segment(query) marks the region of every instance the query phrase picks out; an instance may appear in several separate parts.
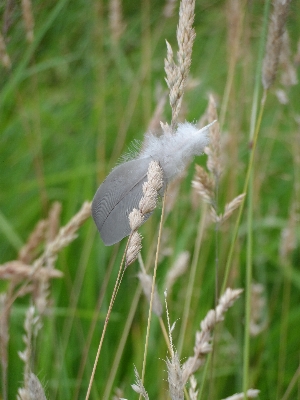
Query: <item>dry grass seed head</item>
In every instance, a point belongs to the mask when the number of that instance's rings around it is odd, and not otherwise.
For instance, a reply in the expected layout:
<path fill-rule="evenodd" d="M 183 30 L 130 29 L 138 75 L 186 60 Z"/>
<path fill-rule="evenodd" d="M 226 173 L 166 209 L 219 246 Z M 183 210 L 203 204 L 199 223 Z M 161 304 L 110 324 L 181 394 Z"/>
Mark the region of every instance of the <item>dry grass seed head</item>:
<path fill-rule="evenodd" d="M 289 35 L 287 31 L 284 31 L 282 38 L 282 43 L 279 61 L 281 68 L 281 73 L 280 80 L 283 86 L 289 87 L 298 84 L 297 73 L 296 69 L 291 60 L 291 55 L 290 40 Z"/>
<path fill-rule="evenodd" d="M 183 380 L 185 384 L 189 378 L 198 368 L 204 364 L 207 354 L 212 351 L 212 346 L 211 342 L 212 338 L 212 331 L 217 323 L 222 321 L 226 312 L 233 304 L 244 290 L 238 289 L 233 290 L 228 287 L 225 292 L 221 297 L 215 310 L 209 310 L 205 318 L 200 322 L 201 331 L 196 331 L 196 337 L 194 349 L 194 355 L 187 360 L 183 365 Z"/>
<path fill-rule="evenodd" d="M 187 251 L 182 251 L 177 257 L 175 261 L 167 273 L 165 285 L 168 291 L 172 288 L 177 279 L 185 273 L 188 267 L 190 258 L 190 253 Z"/>
<path fill-rule="evenodd" d="M 142 236 L 136 231 L 131 234 L 129 241 L 128 247 L 126 253 L 126 267 L 128 266 L 135 261 L 142 248 Z"/>
<path fill-rule="evenodd" d="M 35 256 L 35 252 L 37 248 L 42 242 L 45 238 L 46 228 L 47 230 L 48 225 L 48 221 L 46 220 L 40 220 L 36 225 L 34 229 L 30 235 L 26 243 L 20 250 L 17 258 L 25 264 L 29 263 L 33 260 Z"/>
<path fill-rule="evenodd" d="M 267 328 L 266 309 L 265 289 L 263 285 L 258 283 L 253 283 L 251 286 L 251 303 L 250 326 L 250 334 L 253 338 L 258 335 Z"/>
<path fill-rule="evenodd" d="M 210 126 L 209 130 L 209 134 L 210 138 L 209 146 L 205 148 L 205 152 L 208 156 L 207 162 L 207 166 L 208 170 L 212 173 L 216 181 L 218 181 L 220 177 L 222 172 L 221 157 L 221 150 L 220 146 L 221 144 L 220 129 L 218 121 L 217 123 L 218 114 L 217 116 L 216 104 L 214 99 L 212 95 L 209 95 L 209 102 L 207 112 L 208 123 L 216 122 Z"/>
<path fill-rule="evenodd" d="M 169 389 L 169 393 L 172 400 L 183 400 L 184 398 L 184 384 L 182 371 L 179 358 L 177 351 L 173 352 L 171 358 L 167 358 L 166 362 L 167 366 L 168 377 Z"/>
<path fill-rule="evenodd" d="M 60 218 L 61 214 L 62 206 L 60 202 L 54 202 L 49 212 L 48 219 L 47 241 L 48 242 L 52 241 L 56 236 L 58 233 L 60 225 Z"/>
<path fill-rule="evenodd" d="M 200 196 L 206 203 L 210 204 L 214 203 L 214 197 L 215 183 L 214 181 L 201 166 L 197 165 L 196 164 L 195 170 L 196 168 L 194 179 L 192 182 L 193 187 Z"/>
<path fill-rule="evenodd" d="M 167 41 L 167 57 L 165 60 L 166 81 L 170 91 L 169 97 L 172 110 L 172 130 L 175 127 L 180 110 L 184 90 L 191 63 L 192 48 L 195 37 L 195 32 L 192 26 L 194 21 L 194 16 L 195 0 L 182 0 L 180 4 L 179 15 L 179 21 L 177 29 L 177 34 L 178 50 L 177 55 L 178 65 L 175 64 L 172 49 L 169 43 Z"/>
<path fill-rule="evenodd" d="M 245 196 L 245 194 L 241 194 L 233 199 L 230 203 L 226 204 L 224 213 L 219 215 L 217 215 L 215 210 L 212 206 L 210 209 L 210 214 L 213 221 L 213 222 L 221 224 L 225 222 L 241 204 L 244 200 Z"/>
<path fill-rule="evenodd" d="M 263 88 L 268 89 L 272 85 L 276 77 L 277 69 L 281 50 L 283 33 L 284 33 L 285 25 L 289 9 L 289 5 L 291 0 L 274 0 L 273 5 L 274 6 L 269 25 L 266 47 L 262 70 L 262 78 Z"/>
<path fill-rule="evenodd" d="M 191 375 L 190 380 L 189 378 L 190 383 L 189 394 L 190 400 L 198 400 L 198 390 L 196 390 L 197 386 L 197 382 L 196 379 L 194 375 Z"/>
<path fill-rule="evenodd" d="M 46 396 L 43 388 L 41 383 L 38 378 L 34 373 L 30 372 L 27 388 L 20 388 L 18 391 L 17 399 L 20 400 L 46 400 Z"/>
<path fill-rule="evenodd" d="M 144 222 L 144 217 L 142 213 L 139 209 L 135 209 L 135 207 L 129 215 L 129 221 L 130 227 L 132 231 L 136 231 Z"/>
<path fill-rule="evenodd" d="M 136 383 L 132 385 L 131 386 L 134 391 L 142 396 L 145 400 L 149 400 L 149 397 L 147 392 L 140 377 L 139 376 L 138 372 L 136 367 L 134 366 L 135 377 L 136 379 Z"/>

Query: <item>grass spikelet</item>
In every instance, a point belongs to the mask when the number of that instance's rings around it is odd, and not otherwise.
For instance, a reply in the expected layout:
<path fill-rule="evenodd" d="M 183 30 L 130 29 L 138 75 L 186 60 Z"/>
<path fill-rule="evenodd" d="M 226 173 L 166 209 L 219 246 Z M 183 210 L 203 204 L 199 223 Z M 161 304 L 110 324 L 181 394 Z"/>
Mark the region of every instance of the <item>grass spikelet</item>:
<path fill-rule="evenodd" d="M 251 389 L 247 390 L 246 395 L 246 397 L 244 393 L 238 393 L 228 397 L 227 397 L 222 400 L 240 400 L 257 398 L 259 395 L 260 391 L 256 389 Z"/>
<path fill-rule="evenodd" d="M 174 14 L 174 10 L 176 6 L 177 1 L 175 0 L 167 0 L 163 10 L 163 16 L 166 18 L 171 18 Z"/>
<path fill-rule="evenodd" d="M 219 123 L 216 121 L 218 118 L 215 101 L 212 95 L 209 96 L 209 101 L 207 113 L 208 123 L 216 122 L 210 126 L 210 142 L 209 146 L 205 148 L 205 152 L 208 156 L 207 165 L 208 170 L 212 173 L 216 181 L 218 181 L 222 173 L 221 160 L 220 153 L 221 155 L 220 145 L 221 141 L 220 136 L 220 130 Z"/>
<path fill-rule="evenodd" d="M 143 191 L 144 195 L 141 199 L 139 203 L 139 209 L 134 209 L 129 215 L 129 221 L 132 232 L 129 239 L 128 247 L 126 253 L 126 267 L 135 261 L 142 247 L 141 241 L 143 237 L 135 231 L 143 224 L 146 215 L 150 213 L 155 209 L 157 202 L 158 195 L 158 191 L 162 188 L 163 184 L 163 172 L 158 162 L 152 161 L 149 165 L 147 176 L 148 180 L 143 184 Z"/>
<path fill-rule="evenodd" d="M 178 278 L 183 275 L 186 271 L 188 267 L 190 258 L 190 253 L 187 251 L 182 251 L 177 257 L 174 263 L 168 271 L 167 273 L 165 286 L 168 291 L 172 289 L 172 287 Z"/>
<path fill-rule="evenodd" d="M 21 388 L 19 390 L 17 398 L 19 400 L 46 400 L 46 396 L 43 388 L 41 383 L 38 378 L 34 373 L 30 372 L 29 377 L 28 383 L 28 387 L 27 389 Z"/>
<path fill-rule="evenodd" d="M 126 267 L 127 267 L 134 262 L 137 258 L 142 248 L 142 236 L 136 231 L 131 234 L 129 241 L 128 246 L 126 253 Z"/>
<path fill-rule="evenodd" d="M 35 254 L 34 254 L 37 247 L 41 244 L 45 237 L 46 228 L 48 227 L 48 221 L 46 220 L 40 220 L 36 225 L 33 231 L 30 235 L 28 239 L 26 244 L 21 248 L 19 252 L 18 259 L 22 262 L 26 264 L 30 263 L 34 258 Z"/>
<path fill-rule="evenodd" d="M 136 367 L 134 367 L 135 376 L 136 380 L 136 383 L 132 385 L 131 386 L 134 391 L 142 396 L 145 400 L 149 400 L 149 397 L 147 392 L 139 375 Z"/>
<path fill-rule="evenodd" d="M 51 260 L 50 264 L 53 262 L 52 258 L 56 259 L 56 255 L 61 249 L 65 247 L 74 240 L 76 239 L 77 235 L 77 231 L 79 228 L 86 220 L 91 214 L 91 202 L 84 202 L 81 208 L 78 213 L 73 216 L 68 224 L 60 229 L 57 235 L 54 240 L 50 242 L 47 246 L 42 259 L 47 260 Z"/>
<path fill-rule="evenodd" d="M 49 212 L 48 219 L 47 240 L 47 242 L 52 241 L 56 236 L 59 230 L 60 224 L 60 217 L 62 209 L 62 206 L 60 202 L 54 202 Z"/>
<path fill-rule="evenodd" d="M 250 327 L 250 334 L 253 338 L 258 335 L 265 330 L 267 326 L 266 311 L 266 301 L 264 293 L 265 291 L 263 285 L 258 283 L 253 283 L 251 286 L 251 304 Z"/>
<path fill-rule="evenodd" d="M 201 330 L 196 332 L 196 337 L 194 349 L 194 356 L 188 358 L 188 359 L 183 365 L 183 380 L 185 384 L 189 378 L 198 368 L 204 364 L 206 357 L 206 355 L 212 351 L 212 331 L 215 327 L 217 323 L 223 321 L 226 312 L 233 304 L 239 297 L 243 290 L 241 289 L 237 289 L 233 290 L 228 287 L 225 292 L 221 297 L 215 310 L 210 310 L 200 324 Z"/>
<path fill-rule="evenodd" d="M 194 179 L 192 182 L 192 186 L 206 203 L 210 204 L 214 203 L 214 194 L 215 184 L 214 180 L 210 177 L 204 169 L 204 168 L 196 164 L 195 169 L 196 169 Z"/>
<path fill-rule="evenodd" d="M 178 354 L 177 351 L 173 351 L 171 358 L 167 358 L 166 362 L 167 366 L 168 377 L 169 389 L 169 393 L 172 400 L 183 400 L 184 398 L 184 387 L 183 376 L 181 367 Z"/>
<path fill-rule="evenodd" d="M 245 196 L 245 194 L 241 194 L 233 199 L 231 202 L 225 205 L 225 210 L 223 214 L 221 214 L 217 215 L 214 207 L 211 207 L 210 211 L 213 222 L 221 224 L 225 222 L 241 204 L 244 200 Z"/>
<path fill-rule="evenodd" d="M 290 0 L 274 0 L 273 5 L 274 6 L 269 25 L 266 47 L 264 60 L 263 61 L 262 78 L 262 82 L 264 89 L 269 89 L 273 83 L 276 77 L 277 70 L 281 49 L 282 43 L 282 39 L 284 31 L 290 3 Z"/>
<path fill-rule="evenodd" d="M 25 347 L 24 351 L 18 353 L 20 358 L 24 363 L 24 388 L 19 388 L 18 393 L 20 399 L 24 400 L 30 399 L 30 400 L 35 398 L 31 397 L 32 393 L 36 392 L 36 378 L 31 376 L 31 370 L 30 366 L 32 354 L 32 341 L 36 338 L 39 331 L 42 327 L 41 321 L 39 316 L 35 316 L 35 308 L 31 306 L 27 310 L 24 324 L 24 328 L 26 333 L 23 337 L 23 342 L 25 343 Z"/>
<path fill-rule="evenodd" d="M 197 383 L 196 379 L 194 375 L 191 375 L 191 377 L 189 379 L 190 384 L 189 393 L 190 400 L 198 400 L 198 396 Z"/>

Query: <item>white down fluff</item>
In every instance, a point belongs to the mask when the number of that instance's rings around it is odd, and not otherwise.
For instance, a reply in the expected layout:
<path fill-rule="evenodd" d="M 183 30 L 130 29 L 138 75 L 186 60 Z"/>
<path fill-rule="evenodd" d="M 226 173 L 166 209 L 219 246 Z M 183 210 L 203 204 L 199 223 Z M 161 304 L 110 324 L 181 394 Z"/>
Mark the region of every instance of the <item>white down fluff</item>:
<path fill-rule="evenodd" d="M 151 133 L 146 133 L 143 148 L 140 154 L 137 158 L 141 158 L 150 156 L 155 160 L 159 162 L 164 172 L 164 177 L 168 183 L 178 174 L 183 171 L 194 156 L 202 154 L 209 141 L 208 135 L 210 124 L 199 130 L 195 125 L 188 122 L 179 124 L 175 133 L 165 133 L 159 137 L 154 135 Z"/>

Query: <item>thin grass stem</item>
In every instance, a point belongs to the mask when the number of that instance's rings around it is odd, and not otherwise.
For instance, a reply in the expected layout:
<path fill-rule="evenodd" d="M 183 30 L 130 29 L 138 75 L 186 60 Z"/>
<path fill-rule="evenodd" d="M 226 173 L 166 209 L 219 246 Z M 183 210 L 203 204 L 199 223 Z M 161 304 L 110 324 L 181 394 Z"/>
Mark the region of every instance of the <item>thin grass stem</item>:
<path fill-rule="evenodd" d="M 146 361 L 148 348 L 150 329 L 152 313 L 152 309 L 154 294 L 156 278 L 157 269 L 158 265 L 158 260 L 161 238 L 163 221 L 164 217 L 165 203 L 166 199 L 167 189 L 164 194 L 164 196 L 162 206 L 162 210 L 160 222 L 158 238 L 157 242 L 157 246 L 153 276 L 151 295 L 150 302 L 148 317 L 147 330 L 144 350 L 143 363 L 141 381 L 143 385 L 144 383 L 145 372 L 146 366 Z M 142 396 L 140 393 L 139 399 L 141 400 Z"/>
<path fill-rule="evenodd" d="M 104 325 L 97 352 L 94 363 L 92 372 L 89 383 L 88 388 L 86 395 L 85 400 L 88 400 L 89 398 L 97 366 L 105 335 L 109 320 L 114 302 L 124 274 L 125 269 L 123 269 L 123 265 L 124 263 L 127 250 L 131 238 L 131 234 L 128 240 L 126 246 L 119 269 L 118 274 L 114 288 L 111 298 Z"/>

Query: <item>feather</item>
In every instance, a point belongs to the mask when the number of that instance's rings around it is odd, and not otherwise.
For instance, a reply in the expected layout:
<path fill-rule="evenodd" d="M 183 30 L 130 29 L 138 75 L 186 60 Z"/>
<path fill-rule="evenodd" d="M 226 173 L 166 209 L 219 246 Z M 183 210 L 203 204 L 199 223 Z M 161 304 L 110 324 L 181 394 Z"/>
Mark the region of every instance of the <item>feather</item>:
<path fill-rule="evenodd" d="M 92 203 L 92 216 L 99 231 L 104 244 L 108 246 L 118 242 L 130 234 L 131 230 L 129 224 L 128 215 L 134 208 L 138 208 L 139 203 L 143 195 L 142 186 L 147 178 L 147 173 L 149 165 L 152 160 L 151 156 L 134 160 L 128 161 L 114 168 L 97 190 Z"/>
<path fill-rule="evenodd" d="M 142 187 L 147 178 L 147 173 L 149 165 L 152 160 L 158 161 L 164 173 L 164 183 L 163 188 L 158 192 L 162 196 L 167 184 L 188 165 L 193 156 L 202 154 L 205 146 L 209 143 L 208 132 L 210 124 L 199 130 L 194 124 L 187 123 L 179 124 L 175 133 L 164 132 L 162 136 L 156 136 L 150 133 L 146 134 L 142 150 L 136 159 L 125 162 L 114 168 L 97 190 L 92 203 L 92 215 L 103 241 L 105 245 L 111 245 L 116 243 L 130 234 L 131 230 L 129 224 L 128 216 L 133 209 L 138 207 L 143 194 Z M 151 215 L 147 214 L 145 220 Z"/>

